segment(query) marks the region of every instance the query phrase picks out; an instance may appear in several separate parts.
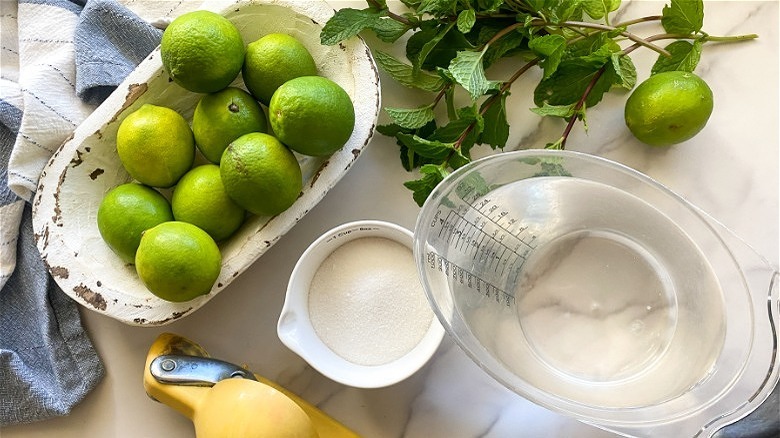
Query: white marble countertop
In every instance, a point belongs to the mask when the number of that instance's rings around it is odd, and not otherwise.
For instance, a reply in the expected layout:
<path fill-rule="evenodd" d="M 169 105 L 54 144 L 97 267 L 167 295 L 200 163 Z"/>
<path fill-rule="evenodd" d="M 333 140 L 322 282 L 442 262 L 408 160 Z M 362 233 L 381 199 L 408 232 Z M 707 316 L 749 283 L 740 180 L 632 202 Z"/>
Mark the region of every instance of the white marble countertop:
<path fill-rule="evenodd" d="M 362 435 L 369 437 L 500 437 L 518 436 L 577 437 L 607 437 L 613 434 L 548 411 L 507 390 L 478 368 L 447 336 L 429 364 L 407 380 L 387 388 L 366 390 L 342 386 L 319 374 L 281 344 L 275 332 L 290 272 L 304 249 L 323 232 L 341 223 L 359 219 L 384 219 L 412 229 L 419 209 L 402 183 L 411 177 L 401 168 L 393 139 L 377 135 L 345 178 L 299 224 L 222 293 L 194 314 L 161 328 L 131 327 L 83 308 L 84 323 L 107 369 L 105 379 L 69 416 L 33 424 L 3 428 L 3 438 L 51 436 L 67 437 L 193 437 L 192 423 L 169 408 L 148 399 L 141 384 L 144 360 L 149 347 L 160 332 L 173 332 L 189 338 L 205 347 L 216 358 L 247 365 L 254 371 L 289 388 Z M 706 45 L 697 73 L 707 81 L 714 91 L 715 110 L 706 128 L 695 139 L 668 149 L 654 149 L 634 141 L 623 124 L 624 93 L 614 93 L 588 113 L 589 132 L 578 123 L 567 145 L 568 149 L 587 152 L 612 159 L 647 173 L 714 216 L 776 265 L 778 261 L 778 124 L 778 77 L 778 1 L 719 1 L 706 3 L 704 29 L 712 35 L 758 33 L 757 41 L 726 45 Z M 563 130 L 562 121 L 542 120 L 529 112 L 531 81 L 519 81 L 510 99 L 512 126 L 510 143 L 546 142 L 557 138 Z M 382 75 L 384 106 L 404 106 L 415 97 Z M 641 80 L 647 77 L 655 55 L 646 49 L 632 53 Z M 662 2 L 633 2 L 625 7 L 627 16 L 661 12 Z M 353 7 L 363 8 L 363 2 L 354 2 Z M 331 2 L 336 6 L 350 2 Z"/>

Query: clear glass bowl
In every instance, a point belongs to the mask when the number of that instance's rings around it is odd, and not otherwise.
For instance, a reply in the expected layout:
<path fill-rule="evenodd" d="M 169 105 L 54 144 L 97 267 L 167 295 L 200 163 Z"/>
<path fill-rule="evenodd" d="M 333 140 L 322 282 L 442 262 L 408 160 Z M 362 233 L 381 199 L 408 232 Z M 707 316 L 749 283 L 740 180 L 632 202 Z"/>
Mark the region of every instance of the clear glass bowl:
<path fill-rule="evenodd" d="M 707 214 L 647 176 L 609 160 L 570 151 L 526 150 L 499 154 L 467 164 L 442 181 L 424 205 L 416 223 L 414 251 L 424 288 L 444 328 L 476 363 L 505 386 L 542 406 L 618 433 L 639 436 L 706 436 L 753 411 L 771 392 L 778 379 L 778 272 L 767 261 Z"/>

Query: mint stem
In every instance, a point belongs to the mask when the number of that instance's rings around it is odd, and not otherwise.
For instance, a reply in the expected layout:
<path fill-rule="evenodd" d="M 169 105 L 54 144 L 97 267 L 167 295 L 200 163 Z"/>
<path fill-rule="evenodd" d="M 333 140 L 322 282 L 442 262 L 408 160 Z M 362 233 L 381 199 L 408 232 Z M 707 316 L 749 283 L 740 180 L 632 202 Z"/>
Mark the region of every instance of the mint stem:
<path fill-rule="evenodd" d="M 572 130 L 577 120 L 577 114 L 582 108 L 589 95 L 595 86 L 595 85 L 606 70 L 607 63 L 596 72 L 591 80 L 588 84 L 585 91 L 576 104 L 574 108 L 574 113 L 568 122 L 560 140 L 560 149 L 565 149 L 565 145 L 568 137 Z"/>
<path fill-rule="evenodd" d="M 602 31 L 618 31 L 619 34 L 635 42 L 636 43 L 649 48 L 664 56 L 671 57 L 671 55 L 668 51 L 637 35 L 627 31 L 623 31 L 616 27 L 612 26 L 595 23 L 572 21 L 567 21 L 560 23 L 551 23 L 539 19 L 535 19 L 530 23 L 536 26 L 547 27 L 560 27 L 579 28 L 594 29 Z"/>
<path fill-rule="evenodd" d="M 389 8 L 385 7 L 375 0 L 367 0 L 367 3 L 374 8 L 378 10 L 384 10 L 387 14 L 388 17 L 403 24 L 407 26 L 412 27 L 412 23 L 406 18 L 402 16 L 396 14 L 390 11 Z"/>
<path fill-rule="evenodd" d="M 755 39 L 759 38 L 757 34 L 744 34 L 746 35 L 722 36 L 716 36 L 706 35 L 702 37 L 702 40 L 708 42 L 726 42 L 724 43 L 733 42 L 737 42 Z"/>
<path fill-rule="evenodd" d="M 621 22 L 613 25 L 617 28 L 626 27 L 641 23 L 655 21 L 660 21 L 663 17 L 659 15 L 654 15 L 652 16 L 647 16 Z"/>
<path fill-rule="evenodd" d="M 512 85 L 518 78 L 532 67 L 538 64 L 541 60 L 541 58 L 537 57 L 528 62 L 519 69 L 505 82 L 503 84 L 497 93 L 488 98 L 480 111 L 480 115 L 483 116 L 488 110 L 503 94 L 507 92 Z M 456 141 L 454 145 L 454 149 L 459 149 L 462 143 L 468 135 L 473 129 L 476 122 L 473 122 L 467 126 L 464 132 Z"/>

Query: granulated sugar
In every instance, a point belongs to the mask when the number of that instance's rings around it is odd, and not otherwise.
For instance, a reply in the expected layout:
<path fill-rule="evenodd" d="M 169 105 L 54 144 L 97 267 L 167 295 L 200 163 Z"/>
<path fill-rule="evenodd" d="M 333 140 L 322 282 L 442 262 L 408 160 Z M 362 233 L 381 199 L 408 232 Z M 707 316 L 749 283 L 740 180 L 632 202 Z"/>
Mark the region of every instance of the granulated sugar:
<path fill-rule="evenodd" d="M 433 316 L 418 277 L 412 252 L 408 247 L 389 239 L 378 237 L 364 237 L 347 242 L 338 248 L 323 261 L 312 279 L 308 301 L 311 322 L 316 333 L 335 353 L 351 362 L 362 365 L 381 365 L 399 358 L 415 347 L 426 333 L 432 321 Z"/>

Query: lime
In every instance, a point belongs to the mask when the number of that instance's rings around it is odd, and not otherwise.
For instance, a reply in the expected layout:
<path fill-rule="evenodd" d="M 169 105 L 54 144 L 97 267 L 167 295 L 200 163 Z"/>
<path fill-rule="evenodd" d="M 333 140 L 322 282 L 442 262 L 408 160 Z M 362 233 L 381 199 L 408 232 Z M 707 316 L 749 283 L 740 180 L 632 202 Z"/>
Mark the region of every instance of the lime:
<path fill-rule="evenodd" d="M 213 163 L 218 163 L 224 150 L 230 142 L 244 134 L 251 132 L 266 132 L 267 128 L 266 116 L 261 106 L 248 92 L 236 87 L 229 87 L 222 90 L 203 96 L 198 103 L 193 114 L 192 128 L 196 144 L 204 157 Z"/>
<path fill-rule="evenodd" d="M 136 252 L 140 242 L 142 233 L 148 229 L 174 218 L 168 200 L 157 191 L 149 187 L 135 183 L 127 183 L 111 189 L 103 198 L 97 211 L 97 222 L 99 233 L 108 246 L 127 263 L 134 263 Z"/>
<path fill-rule="evenodd" d="M 231 236 L 242 225 L 245 215 L 245 210 L 230 199 L 224 189 L 220 174 L 219 166 L 212 164 L 205 164 L 194 168 L 184 175 L 174 189 L 171 202 L 173 214 L 176 220 L 191 223 L 206 231 L 215 241 L 221 241 Z"/>
<path fill-rule="evenodd" d="M 194 161 L 195 153 L 195 146 L 192 132 L 186 120 L 178 113 L 170 108 L 148 104 L 144 104 L 125 118 L 119 126 L 116 137 L 118 155 L 124 167 L 130 175 L 141 183 L 154 187 L 169 187 L 174 185 L 184 173 L 190 169 Z"/>
<path fill-rule="evenodd" d="M 670 71 L 655 74 L 637 86 L 626 102 L 624 117 L 626 124 L 635 137 L 644 143 L 655 146 L 669 146 L 690 139 L 704 128 L 713 110 L 713 93 L 704 80 L 692 73 L 680 71 Z"/>
<path fill-rule="evenodd" d="M 185 222 L 169 221 L 160 224 L 144 232 L 136 256 L 136 270 L 140 278 L 149 291 L 164 300 L 178 302 L 188 301 L 198 296 L 208 294 L 219 275 L 221 268 L 221 255 L 218 246 L 208 234 L 196 226 Z"/>
<path fill-rule="evenodd" d="M 276 89 L 284 83 L 291 79 L 302 76 L 311 76 L 317 74 L 317 67 L 310 53 L 302 43 L 290 35 L 279 33 L 274 33 L 266 35 L 255 41 L 248 44 L 242 72 L 243 79 L 249 91 L 259 100 L 267 105 Z"/>
<path fill-rule="evenodd" d="M 220 165 L 220 172 L 226 192 L 235 202 L 254 214 L 271 216 L 282 212 L 291 206 L 298 197 L 302 187 L 302 175 L 299 163 L 293 153 L 273 136 L 263 133 L 249 133 L 233 141 L 224 152 Z"/>
<path fill-rule="evenodd" d="M 319 76 L 303 76 L 286 82 L 278 88 L 272 97 L 269 106 L 269 119 L 271 127 L 278 139 L 293 150 L 302 154 L 313 156 L 323 156 L 331 154 L 344 145 L 351 135 L 355 121 L 354 108 L 351 99 L 344 89 L 329 79 Z"/>
<path fill-rule="evenodd" d="M 237 28 L 228 19 L 213 12 L 202 10 L 198 10 L 183 14 L 173 20 L 163 33 L 160 46 L 162 64 L 169 75 L 177 84 L 190 91 L 201 93 L 215 92 L 228 86 L 238 75 L 243 65 L 245 50 L 243 39 Z"/>

